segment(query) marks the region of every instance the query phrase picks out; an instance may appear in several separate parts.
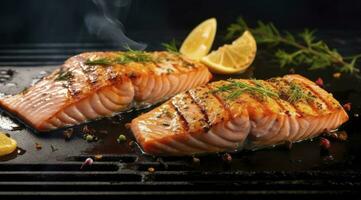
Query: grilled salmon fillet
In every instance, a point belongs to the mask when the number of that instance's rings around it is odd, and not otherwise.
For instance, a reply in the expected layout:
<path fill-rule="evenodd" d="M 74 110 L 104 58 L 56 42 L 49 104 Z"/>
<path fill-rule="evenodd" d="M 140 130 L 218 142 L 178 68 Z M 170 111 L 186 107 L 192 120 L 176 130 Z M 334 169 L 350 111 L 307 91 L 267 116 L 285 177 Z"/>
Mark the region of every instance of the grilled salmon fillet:
<path fill-rule="evenodd" d="M 273 78 L 265 81 L 238 79 L 215 82 L 186 91 L 175 96 L 157 108 L 132 120 L 131 127 L 133 133 L 145 152 L 155 155 L 187 155 L 199 153 L 233 151 L 245 149 L 255 149 L 280 144 L 286 141 L 295 142 L 315 137 L 326 130 L 335 129 L 348 120 L 348 115 L 333 96 L 318 86 L 313 82 L 299 75 L 287 75 L 283 77 Z"/>
<path fill-rule="evenodd" d="M 178 93 L 206 83 L 210 80 L 211 75 L 206 66 L 200 63 L 188 59 L 180 55 L 166 52 L 151 52 L 130 51 L 128 52 L 98 52 L 84 53 L 70 58 L 58 69 L 21 93 L 0 99 L 0 106 L 15 114 L 40 132 L 74 125 L 94 119 L 112 115 L 136 107 L 140 107 L 156 103 L 166 99 Z"/>

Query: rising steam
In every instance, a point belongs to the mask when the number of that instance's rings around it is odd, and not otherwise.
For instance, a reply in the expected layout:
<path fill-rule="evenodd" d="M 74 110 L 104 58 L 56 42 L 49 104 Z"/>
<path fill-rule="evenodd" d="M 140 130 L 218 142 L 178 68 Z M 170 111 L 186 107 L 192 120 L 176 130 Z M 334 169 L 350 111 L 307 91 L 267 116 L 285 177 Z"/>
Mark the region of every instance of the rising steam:
<path fill-rule="evenodd" d="M 139 50 L 143 50 L 148 46 L 145 44 L 136 42 L 127 37 L 124 33 L 124 27 L 122 23 L 118 19 L 120 13 L 130 6 L 132 0 L 115 0 L 111 1 L 101 0 L 93 0 L 99 9 L 99 13 L 92 13 L 88 14 L 85 18 L 85 22 L 89 32 L 104 40 L 122 48 L 126 47 L 130 47 L 132 49 Z"/>

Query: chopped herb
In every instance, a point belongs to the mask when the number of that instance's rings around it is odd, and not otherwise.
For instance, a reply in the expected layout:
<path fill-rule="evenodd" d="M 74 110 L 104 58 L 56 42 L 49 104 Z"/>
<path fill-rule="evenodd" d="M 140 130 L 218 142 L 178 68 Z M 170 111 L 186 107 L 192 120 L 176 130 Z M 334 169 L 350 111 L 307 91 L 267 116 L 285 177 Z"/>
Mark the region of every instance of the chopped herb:
<path fill-rule="evenodd" d="M 86 134 L 85 136 L 85 140 L 88 142 L 90 142 L 94 141 L 94 136 L 89 134 Z"/>
<path fill-rule="evenodd" d="M 64 71 L 63 68 L 58 72 L 57 78 L 56 76 L 55 81 L 65 81 L 70 79 L 73 78 L 73 75 L 71 71 Z"/>
<path fill-rule="evenodd" d="M 125 135 L 121 134 L 120 134 L 117 139 L 117 142 L 120 143 L 124 143 L 127 139 Z"/>
<path fill-rule="evenodd" d="M 28 91 L 29 87 L 25 87 L 21 92 L 22 94 L 26 94 Z"/>
<path fill-rule="evenodd" d="M 177 43 L 175 39 L 173 39 L 168 43 L 162 43 L 162 45 L 165 49 L 167 51 L 171 53 L 179 54 L 179 51 L 177 47 Z"/>
<path fill-rule="evenodd" d="M 251 85 L 247 83 L 241 82 L 236 81 L 232 79 L 227 80 L 231 83 L 221 86 L 216 89 L 211 91 L 212 92 L 220 92 L 229 91 L 230 93 L 227 97 L 227 99 L 233 100 L 235 99 L 245 92 L 248 92 L 259 96 L 263 98 L 266 97 L 279 97 L 278 93 L 275 92 L 267 88 L 258 80 L 254 80 L 252 81 L 256 84 L 255 85 Z"/>
<path fill-rule="evenodd" d="M 301 100 L 312 100 L 314 98 L 311 94 L 305 93 L 304 93 L 302 89 L 299 85 L 294 82 L 291 82 L 290 85 L 290 87 L 288 91 L 288 96 L 287 101 L 291 103 L 293 103 L 297 102 Z"/>
<path fill-rule="evenodd" d="M 167 73 L 171 73 L 175 71 L 174 70 L 170 68 L 168 68 L 166 69 Z"/>
<path fill-rule="evenodd" d="M 85 64 L 90 65 L 103 65 L 122 64 L 126 64 L 132 62 L 142 62 L 140 63 L 152 62 L 153 60 L 152 56 L 150 54 L 143 51 L 133 50 L 128 47 L 126 52 L 121 52 L 116 56 L 112 58 L 101 58 L 93 60 L 88 59 L 85 63 Z"/>
<path fill-rule="evenodd" d="M 87 65 L 111 65 L 113 62 L 108 58 L 101 58 L 93 60 L 88 59 L 85 63 Z"/>

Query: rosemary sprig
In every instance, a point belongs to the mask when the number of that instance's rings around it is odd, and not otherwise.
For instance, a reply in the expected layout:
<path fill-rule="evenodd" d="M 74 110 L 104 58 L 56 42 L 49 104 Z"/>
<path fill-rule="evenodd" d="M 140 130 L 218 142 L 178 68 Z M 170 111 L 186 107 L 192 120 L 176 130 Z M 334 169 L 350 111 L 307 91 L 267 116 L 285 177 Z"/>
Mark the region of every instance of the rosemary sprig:
<path fill-rule="evenodd" d="M 248 84 L 243 82 L 239 82 L 232 79 L 227 80 L 231 83 L 224 85 L 220 86 L 214 90 L 210 91 L 214 93 L 219 92 L 229 91 L 229 95 L 225 98 L 232 100 L 236 99 L 238 97 L 245 92 L 249 92 L 250 93 L 258 96 L 262 98 L 267 97 L 279 97 L 278 93 L 271 90 L 265 87 L 261 82 L 261 81 L 253 79 L 253 82 L 255 85 Z"/>
<path fill-rule="evenodd" d="M 239 18 L 236 23 L 230 25 L 227 30 L 228 30 L 227 34 L 225 38 L 230 39 L 234 38 L 241 34 L 246 30 L 249 30 L 255 38 L 258 44 L 265 44 L 271 47 L 276 47 L 281 45 L 288 48 L 286 49 L 278 49 L 275 53 L 275 57 L 282 67 L 290 65 L 308 65 L 310 70 L 320 69 L 330 67 L 334 67 L 337 72 L 347 73 L 361 79 L 360 72 L 356 65 L 359 58 L 361 58 L 361 54 L 347 57 L 343 57 L 336 49 L 332 49 L 323 41 L 315 39 L 315 31 L 311 31 L 307 29 L 300 33 L 301 34 L 293 35 L 288 32 L 281 32 L 271 23 L 264 23 L 259 21 L 256 27 L 252 28 L 248 26 L 246 22 L 241 18 Z"/>
<path fill-rule="evenodd" d="M 294 103 L 303 100 L 311 100 L 315 98 L 310 94 L 303 92 L 302 88 L 297 84 L 293 82 L 291 82 L 290 85 L 290 87 L 288 91 L 288 96 L 287 101 L 291 103 Z"/>
<path fill-rule="evenodd" d="M 144 51 L 134 50 L 128 47 L 126 47 L 128 51 L 124 52 L 120 52 L 116 57 L 112 58 L 100 58 L 93 60 L 88 59 L 88 60 L 85 61 L 85 64 L 90 65 L 103 65 L 122 64 L 127 64 L 131 62 L 142 62 L 140 63 L 152 62 L 153 60 L 152 56 Z"/>
<path fill-rule="evenodd" d="M 171 53 L 179 54 L 179 50 L 177 46 L 177 43 L 175 39 L 173 39 L 168 43 L 164 43 L 160 44 L 165 48 L 165 50 Z"/>

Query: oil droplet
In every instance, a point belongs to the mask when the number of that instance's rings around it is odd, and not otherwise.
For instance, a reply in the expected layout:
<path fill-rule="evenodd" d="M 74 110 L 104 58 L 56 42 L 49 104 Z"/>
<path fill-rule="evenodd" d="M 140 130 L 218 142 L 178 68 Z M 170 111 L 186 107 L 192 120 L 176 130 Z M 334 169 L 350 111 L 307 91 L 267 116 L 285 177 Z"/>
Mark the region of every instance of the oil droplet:
<path fill-rule="evenodd" d="M 26 152 L 27 151 L 19 147 L 17 149 L 17 155 L 24 155 Z"/>
<path fill-rule="evenodd" d="M 13 152 L 7 155 L 0 157 L 0 161 L 7 161 L 12 160 L 19 156 L 24 155 L 26 152 L 27 151 L 19 147 L 17 147 L 17 149 Z"/>

